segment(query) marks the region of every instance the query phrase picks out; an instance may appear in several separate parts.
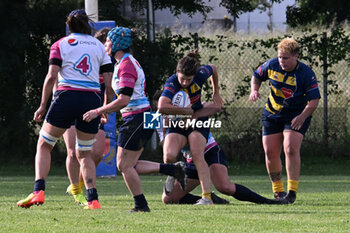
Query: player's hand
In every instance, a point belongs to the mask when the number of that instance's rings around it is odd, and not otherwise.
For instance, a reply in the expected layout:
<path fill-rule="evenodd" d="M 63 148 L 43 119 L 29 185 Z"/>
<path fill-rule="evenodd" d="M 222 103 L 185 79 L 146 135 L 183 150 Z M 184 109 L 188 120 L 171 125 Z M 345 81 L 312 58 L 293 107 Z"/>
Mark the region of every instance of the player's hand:
<path fill-rule="evenodd" d="M 194 112 L 192 108 L 191 109 L 191 104 L 190 106 L 185 108 L 186 110 L 186 115 L 192 116 Z"/>
<path fill-rule="evenodd" d="M 101 117 L 101 121 L 100 119 L 101 124 L 107 124 L 108 122 L 108 115 L 106 114 L 102 114 Z"/>
<path fill-rule="evenodd" d="M 291 125 L 292 129 L 297 130 L 299 130 L 301 128 L 305 121 L 305 118 L 301 115 L 296 116 L 291 122 Z"/>
<path fill-rule="evenodd" d="M 99 116 L 98 111 L 97 113 L 96 109 L 92 109 L 94 110 L 91 110 L 87 112 L 83 115 L 83 120 L 87 122 L 90 122 Z"/>
<path fill-rule="evenodd" d="M 258 100 L 259 98 L 260 100 L 260 93 L 257 91 L 255 90 L 251 92 L 249 98 L 250 101 L 254 102 Z"/>
<path fill-rule="evenodd" d="M 36 111 L 34 114 L 33 120 L 37 122 L 41 122 L 43 120 L 43 116 L 44 116 L 46 111 L 45 107 L 40 106 Z"/>
<path fill-rule="evenodd" d="M 220 95 L 216 93 L 215 92 L 212 96 L 213 103 L 221 107 L 222 109 L 224 105 L 224 102 Z"/>

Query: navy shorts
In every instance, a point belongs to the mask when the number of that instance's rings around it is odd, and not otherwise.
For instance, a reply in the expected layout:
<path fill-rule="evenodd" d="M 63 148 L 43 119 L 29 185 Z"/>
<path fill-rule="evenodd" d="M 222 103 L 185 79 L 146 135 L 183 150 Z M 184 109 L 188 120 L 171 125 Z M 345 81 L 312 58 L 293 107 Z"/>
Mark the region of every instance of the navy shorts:
<path fill-rule="evenodd" d="M 275 119 L 268 118 L 268 117 L 264 115 L 262 116 L 263 132 L 263 136 L 279 133 L 281 133 L 285 130 L 292 130 L 300 133 L 304 135 L 307 131 L 310 125 L 311 121 L 311 116 L 307 118 L 302 126 L 299 130 L 292 129 L 291 125 L 291 121 L 286 121 Z"/>
<path fill-rule="evenodd" d="M 102 104 L 104 101 L 104 100 L 105 84 L 103 83 L 99 84 L 101 85 L 100 90 L 101 88 L 101 92 L 100 93 L 96 93 L 100 96 L 101 100 Z M 100 124 L 99 127 L 99 129 L 104 131 L 104 124 Z M 70 124 L 72 125 L 76 125 L 76 122 L 75 121 Z"/>
<path fill-rule="evenodd" d="M 209 167 L 213 164 L 221 164 L 227 167 L 227 164 L 226 157 L 222 149 L 217 145 L 213 147 L 208 151 L 204 154 L 205 158 L 206 161 Z M 194 179 L 198 179 L 198 174 L 195 166 L 193 162 L 189 163 L 186 163 L 186 167 L 185 171 L 188 178 Z"/>
<path fill-rule="evenodd" d="M 56 127 L 68 129 L 67 128 L 71 128 L 72 122 L 75 122 L 75 128 L 85 133 L 96 134 L 98 131 L 100 123 L 100 116 L 90 122 L 86 122 L 82 120 L 83 114 L 102 105 L 102 101 L 100 96 L 97 92 L 89 91 L 62 90 L 61 90 L 55 92 L 51 105 L 45 118 L 47 122 Z"/>
<path fill-rule="evenodd" d="M 143 111 L 142 113 L 131 115 L 124 117 L 123 118 L 123 123 L 120 128 L 119 131 L 117 143 L 118 146 L 129 150 L 135 151 L 139 150 L 143 147 L 144 147 L 148 140 L 151 138 L 154 131 L 153 129 L 144 129 L 143 126 Z"/>
<path fill-rule="evenodd" d="M 202 134 L 206 141 L 206 143 L 210 132 L 210 128 L 204 128 L 206 127 L 198 128 L 190 128 L 186 129 L 178 127 L 167 128 L 166 134 L 175 133 L 180 134 L 186 137 L 187 138 L 193 131 L 197 131 Z M 202 120 L 198 119 L 197 121 L 204 121 L 206 120 Z"/>

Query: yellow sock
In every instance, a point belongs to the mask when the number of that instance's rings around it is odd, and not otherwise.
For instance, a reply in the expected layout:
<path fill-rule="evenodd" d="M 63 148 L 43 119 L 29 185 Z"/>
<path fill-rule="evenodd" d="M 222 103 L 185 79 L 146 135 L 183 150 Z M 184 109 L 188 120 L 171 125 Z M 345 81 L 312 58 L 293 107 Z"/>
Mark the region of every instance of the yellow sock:
<path fill-rule="evenodd" d="M 288 180 L 288 190 L 294 191 L 296 192 L 298 191 L 298 187 L 299 181 L 297 180 Z"/>
<path fill-rule="evenodd" d="M 284 187 L 283 182 L 281 179 L 280 181 L 274 182 L 272 182 L 272 189 L 274 193 L 280 192 L 284 192 Z"/>
<path fill-rule="evenodd" d="M 81 192 L 84 186 L 84 182 L 82 178 L 79 180 L 79 186 Z"/>
<path fill-rule="evenodd" d="M 211 200 L 211 192 L 203 192 L 202 194 L 202 198 L 206 198 L 210 200 Z"/>
<path fill-rule="evenodd" d="M 72 184 L 71 187 L 72 187 L 71 190 L 73 195 L 75 195 L 81 193 L 81 188 L 79 187 L 79 183 L 78 185 L 74 184 Z"/>

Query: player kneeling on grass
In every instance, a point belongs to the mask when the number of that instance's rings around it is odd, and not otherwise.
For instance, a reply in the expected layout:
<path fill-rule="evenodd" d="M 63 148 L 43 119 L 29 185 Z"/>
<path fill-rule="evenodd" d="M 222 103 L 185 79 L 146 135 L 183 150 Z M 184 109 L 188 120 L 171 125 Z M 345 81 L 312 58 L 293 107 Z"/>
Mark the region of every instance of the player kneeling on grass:
<path fill-rule="evenodd" d="M 246 201 L 258 204 L 282 204 L 282 200 L 274 200 L 268 199 L 254 192 L 243 185 L 232 183 L 229 179 L 225 153 L 224 153 L 210 133 L 208 141 L 205 148 L 204 156 L 210 170 L 211 181 L 216 189 L 223 194 L 231 196 L 240 201 Z M 193 195 L 190 192 L 199 185 L 198 174 L 195 166 L 192 161 L 191 152 L 186 148 L 183 153 L 187 160 L 186 167 L 186 172 L 187 178 L 186 185 L 186 189 L 182 190 L 177 182 L 170 177 L 167 178 L 164 189 L 162 200 L 165 204 L 195 204 L 201 197 Z M 229 202 L 212 194 L 213 202 L 217 204 L 228 204 Z"/>

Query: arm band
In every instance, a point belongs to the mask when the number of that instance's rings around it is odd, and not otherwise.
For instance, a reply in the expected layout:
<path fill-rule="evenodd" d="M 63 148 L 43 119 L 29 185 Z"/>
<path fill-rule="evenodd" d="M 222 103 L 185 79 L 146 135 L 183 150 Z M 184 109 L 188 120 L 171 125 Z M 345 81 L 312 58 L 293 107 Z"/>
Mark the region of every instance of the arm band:
<path fill-rule="evenodd" d="M 127 87 L 121 87 L 123 88 L 119 89 L 119 95 L 122 94 L 126 95 L 131 97 L 133 93 L 133 88 Z"/>
<path fill-rule="evenodd" d="M 49 65 L 56 65 L 60 67 L 62 66 L 62 60 L 55 58 L 51 58 L 53 59 L 49 59 Z"/>
<path fill-rule="evenodd" d="M 100 74 L 108 72 L 113 72 L 113 68 L 114 70 L 112 63 L 110 63 L 100 66 Z"/>

